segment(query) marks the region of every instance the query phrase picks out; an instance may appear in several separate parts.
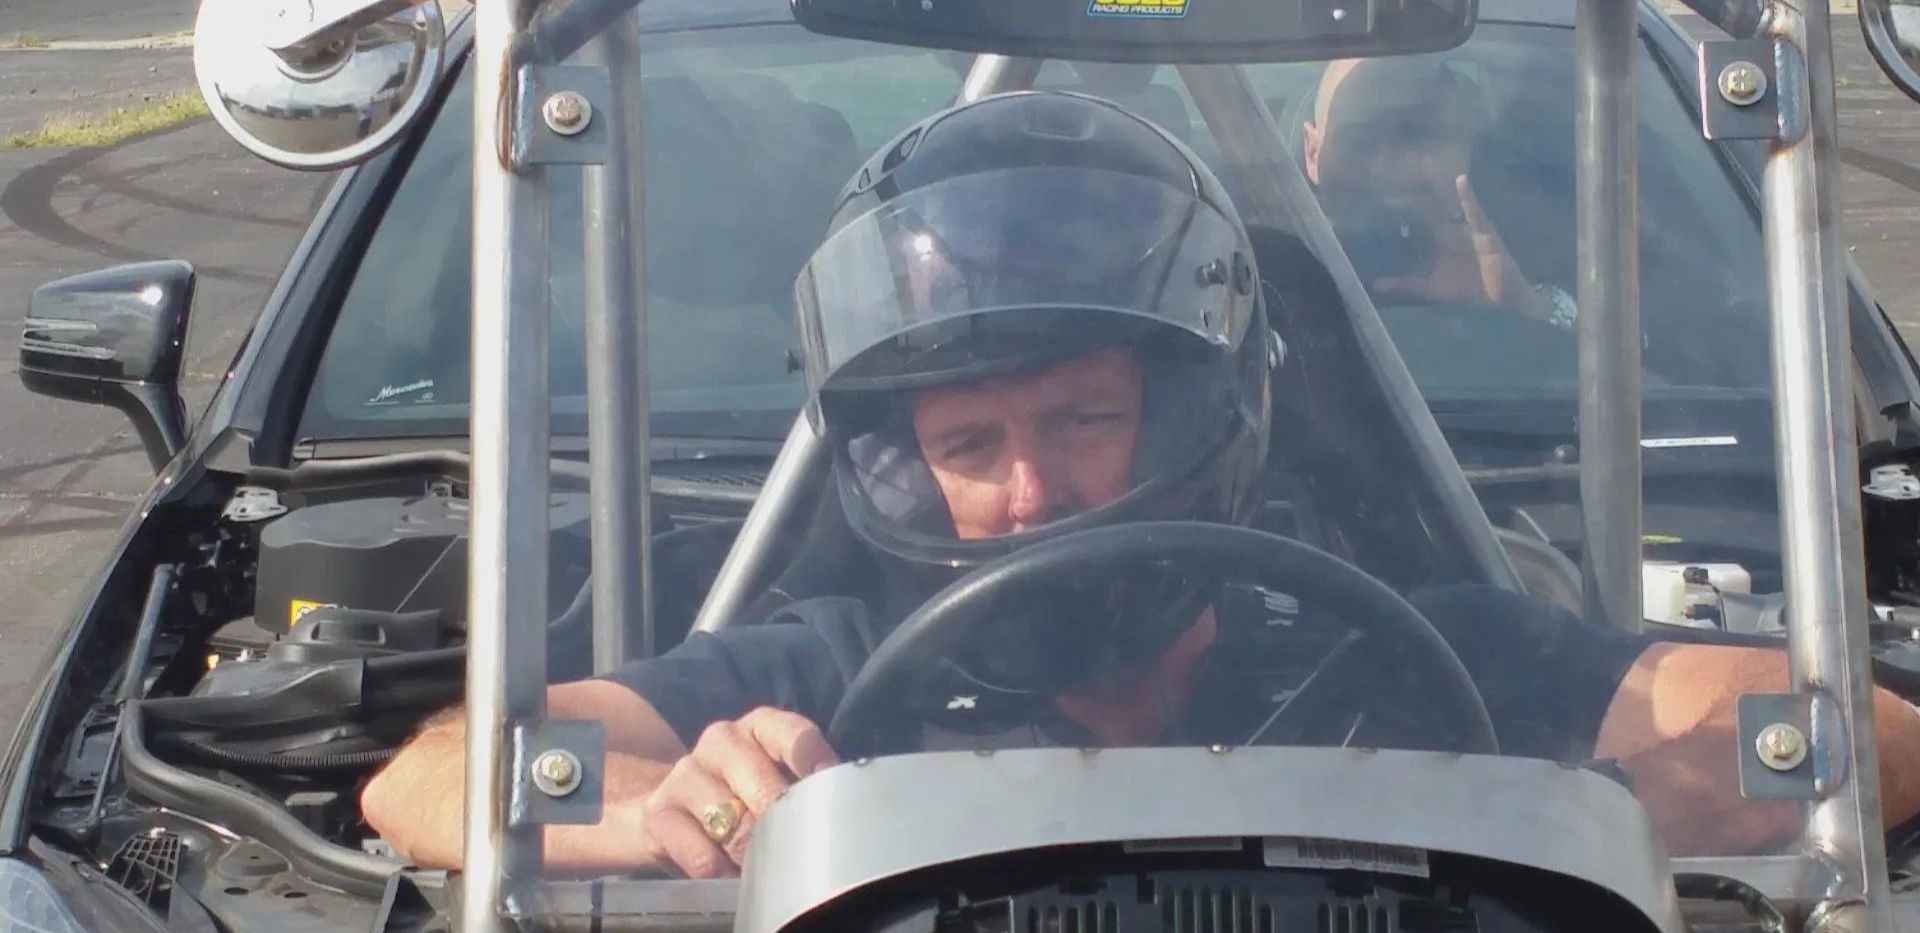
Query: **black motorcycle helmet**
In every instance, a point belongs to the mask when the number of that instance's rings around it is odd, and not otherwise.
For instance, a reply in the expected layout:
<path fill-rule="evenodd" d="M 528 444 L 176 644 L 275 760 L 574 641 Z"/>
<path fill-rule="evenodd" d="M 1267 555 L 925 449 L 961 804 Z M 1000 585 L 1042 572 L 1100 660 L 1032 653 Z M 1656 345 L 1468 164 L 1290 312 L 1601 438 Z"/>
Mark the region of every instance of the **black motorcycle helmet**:
<path fill-rule="evenodd" d="M 1260 474 L 1268 447 L 1269 373 L 1279 354 L 1263 312 L 1248 234 L 1216 177 L 1173 136 L 1106 100 L 1060 92 L 1016 92 L 955 106 L 909 127 L 860 170 L 841 197 L 822 243 L 795 283 L 811 418 L 832 447 L 834 485 L 852 529 L 884 562 L 926 595 L 988 561 L 1061 533 L 1132 520 L 1187 519 L 1245 524 L 1259 505 Z M 1106 503 L 1015 534 L 961 538 L 911 426 L 912 399 L 921 390 L 1031 372 L 1110 346 L 1129 348 L 1142 365 L 1143 405 L 1129 491 Z M 1087 672 L 1153 656 L 1190 623 L 1205 596 L 1177 580 L 1136 577 L 1118 590 L 1104 580 L 1085 623 L 1111 629 L 1100 633 L 1060 621 L 1061 605 L 1085 605 L 1089 593 L 1054 594 L 1047 622 L 1022 637 L 1056 641 L 1058 651 L 1035 645 L 1036 664 L 1063 670 L 1056 655 L 1102 644 L 1105 663 L 1065 665 Z M 1020 678 L 975 671 L 982 680 Z"/>

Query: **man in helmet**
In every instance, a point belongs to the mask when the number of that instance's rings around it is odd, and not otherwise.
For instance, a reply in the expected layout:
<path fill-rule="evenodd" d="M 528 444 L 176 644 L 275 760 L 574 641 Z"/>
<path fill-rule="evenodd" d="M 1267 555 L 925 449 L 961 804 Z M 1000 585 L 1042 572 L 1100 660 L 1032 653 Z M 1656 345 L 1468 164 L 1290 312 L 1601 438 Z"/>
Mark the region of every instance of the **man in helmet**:
<path fill-rule="evenodd" d="M 1083 528 L 1167 517 L 1244 525 L 1254 518 L 1267 442 L 1269 374 L 1283 357 L 1266 324 L 1247 233 L 1211 173 L 1171 137 L 1114 105 L 1071 94 L 1018 93 L 952 108 L 907 131 L 859 172 L 797 286 L 813 418 L 834 450 L 833 487 L 851 528 L 890 572 L 862 598 L 805 599 L 765 623 L 694 635 L 672 651 L 599 679 L 552 688 L 550 714 L 606 723 L 605 815 L 597 826 L 548 828 L 546 856 L 556 868 L 607 869 L 652 865 L 707 878 L 736 870 L 756 820 L 794 783 L 840 760 L 822 729 L 890 626 L 939 588 L 989 560 Z M 1195 583 L 1208 568 L 1126 568 L 1121 580 L 1092 566 L 1085 578 L 1050 581 L 1025 605 L 1003 605 L 927 671 L 926 697 L 901 697 L 918 731 L 892 736 L 903 748 L 1251 743 L 1280 740 L 1271 730 L 1294 689 L 1346 643 L 1316 643 L 1312 616 L 1280 594 Z M 1786 681 L 1778 652 L 1652 642 L 1588 624 L 1516 595 L 1454 588 L 1417 600 L 1477 683 L 1505 753 L 1577 761 L 1606 756 L 1622 762 L 1674 848 L 1761 845 L 1796 824 L 1791 811 L 1733 812 L 1732 698 Z M 439 716 L 363 792 L 363 814 L 387 840 L 422 865 L 457 865 L 460 855 L 461 721 Z M 1892 822 L 1920 810 L 1920 718 L 1888 694 L 1879 708 L 1891 779 L 1883 789 Z M 1421 748 L 1421 738 L 1341 719 L 1328 741 Z"/>

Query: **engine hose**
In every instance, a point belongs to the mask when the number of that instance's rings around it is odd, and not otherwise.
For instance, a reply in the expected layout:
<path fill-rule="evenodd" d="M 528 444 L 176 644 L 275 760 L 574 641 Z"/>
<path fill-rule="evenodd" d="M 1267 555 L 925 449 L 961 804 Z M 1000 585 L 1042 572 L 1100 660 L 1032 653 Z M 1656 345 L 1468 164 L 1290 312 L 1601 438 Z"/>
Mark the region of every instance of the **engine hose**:
<path fill-rule="evenodd" d="M 234 768 L 273 770 L 303 774 L 321 774 L 359 771 L 387 763 L 397 755 L 399 749 L 379 749 L 359 752 L 305 755 L 262 752 L 240 751 L 214 746 L 175 736 L 160 738 L 159 742 L 203 763 Z"/>

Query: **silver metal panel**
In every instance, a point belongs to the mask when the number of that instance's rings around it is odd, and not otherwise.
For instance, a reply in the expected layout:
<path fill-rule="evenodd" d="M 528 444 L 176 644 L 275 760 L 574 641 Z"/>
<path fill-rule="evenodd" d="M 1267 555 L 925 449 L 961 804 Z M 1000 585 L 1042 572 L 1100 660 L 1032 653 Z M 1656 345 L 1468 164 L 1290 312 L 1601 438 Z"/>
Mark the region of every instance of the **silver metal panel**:
<path fill-rule="evenodd" d="M 588 408 L 592 552 L 593 662 L 600 674 L 620 667 L 635 655 L 653 655 L 650 477 L 650 404 L 644 362 L 647 358 L 647 306 L 644 288 L 643 177 L 627 167 L 639 165 L 642 115 L 635 77 L 638 73 L 638 12 L 628 11 L 582 50 L 582 58 L 600 65 L 604 76 L 616 76 L 594 122 L 606 133 L 607 165 L 583 168 L 584 244 L 588 394 L 595 401 Z M 633 645 L 627 635 L 636 623 L 640 636 Z"/>
<path fill-rule="evenodd" d="M 1796 730 L 1803 739 L 1810 734 L 1811 703 L 1805 694 L 1747 694 L 1738 698 L 1736 752 L 1738 756 L 1741 794 L 1748 799 L 1810 800 L 1816 798 L 1813 756 L 1808 754 L 1792 768 L 1778 771 L 1764 762 L 1757 748 L 1760 733 L 1771 726 L 1783 724 Z"/>
<path fill-rule="evenodd" d="M 1776 3 L 1768 22 L 1769 35 L 1781 43 L 1776 67 L 1784 130 L 1804 116 L 1808 132 L 1770 147 L 1763 175 L 1763 224 L 1771 300 L 1775 422 L 1789 651 L 1794 689 L 1813 698 L 1813 747 L 1829 748 L 1822 797 L 1808 808 L 1806 848 L 1834 865 L 1837 875 L 1822 915 L 1837 929 L 1892 929 L 1865 623 L 1870 617 L 1866 592 L 1846 294 L 1840 274 L 1835 106 L 1829 10 L 1819 3 L 1796 8 Z"/>
<path fill-rule="evenodd" d="M 1678 933 L 1682 928 L 1666 855 L 1644 810 L 1625 788 L 1595 773 L 1542 760 L 1414 752 L 1300 748 L 1144 748 L 1095 751 L 1052 749 L 914 754 L 841 765 L 797 783 L 757 826 L 750 848 L 735 929 L 741 933 L 771 933 L 843 893 L 902 873 L 984 855 L 1064 845 L 1205 837 L 1308 836 L 1450 852 L 1526 865 L 1586 880 L 1614 893 L 1646 915 L 1657 928 Z"/>
<path fill-rule="evenodd" d="M 517 726 L 514 733 L 509 823 L 514 827 L 532 825 L 594 825 L 602 819 L 606 749 L 606 724 L 598 720 L 570 720 L 548 719 L 536 723 Z M 535 776 L 543 755 L 560 751 L 571 769 L 564 778 L 539 780 Z"/>
<path fill-rule="evenodd" d="M 1730 878 L 1749 885 L 1771 900 L 1783 905 L 1803 902 L 1825 890 L 1830 881 L 1831 872 L 1819 861 L 1790 855 L 1744 857 L 1685 857 L 1671 859 L 1670 864 L 1674 874 L 1700 874 Z"/>
<path fill-rule="evenodd" d="M 1581 512 L 1584 535 L 1582 550 L 1583 600 L 1587 618 L 1637 632 L 1642 621 L 1641 385 L 1637 186 L 1637 157 L 1633 70 L 1638 43 L 1637 4 L 1611 0 L 1580 0 L 1577 13 L 1576 116 L 1578 264 L 1579 453 Z"/>
<path fill-rule="evenodd" d="M 525 137 L 521 163 L 526 166 L 563 164 L 588 165 L 621 164 L 612 162 L 611 149 L 614 122 L 611 105 L 612 93 L 608 71 L 599 67 L 579 65 L 530 66 L 525 73 L 530 79 L 523 96 L 537 117 L 526 128 L 533 130 Z M 582 127 L 569 135 L 556 132 L 538 117 L 538 111 L 549 97 L 562 92 L 578 93 L 590 104 Z M 589 310 L 594 296 L 590 291 Z"/>
<path fill-rule="evenodd" d="M 536 875 L 542 860 L 542 827 L 509 824 L 510 738 L 514 725 L 538 721 L 544 709 L 550 472 L 548 385 L 547 183 L 542 169 L 521 175 L 505 158 L 517 150 L 511 138 L 512 102 L 521 88 L 508 51 L 519 26 L 528 20 L 535 0 L 480 0 L 475 6 L 473 212 L 470 520 L 464 836 L 460 923 L 462 933 L 504 932 L 502 891 L 515 880 Z"/>
<path fill-rule="evenodd" d="M 733 879 L 697 880 L 608 879 L 556 880 L 529 885 L 510 895 L 510 913 L 531 929 L 599 933 L 604 930 L 644 930 L 662 933 L 721 933 L 732 930 L 739 883 Z"/>
<path fill-rule="evenodd" d="M 1711 140 L 1750 139 L 1773 139 L 1781 135 L 1775 66 L 1775 49 L 1772 40 L 1703 41 L 1697 49 L 1697 88 L 1704 136 Z M 1759 99 L 1744 105 L 1731 102 L 1721 88 L 1721 77 L 1729 65 L 1744 63 L 1756 69 L 1764 78 L 1764 87 Z"/>

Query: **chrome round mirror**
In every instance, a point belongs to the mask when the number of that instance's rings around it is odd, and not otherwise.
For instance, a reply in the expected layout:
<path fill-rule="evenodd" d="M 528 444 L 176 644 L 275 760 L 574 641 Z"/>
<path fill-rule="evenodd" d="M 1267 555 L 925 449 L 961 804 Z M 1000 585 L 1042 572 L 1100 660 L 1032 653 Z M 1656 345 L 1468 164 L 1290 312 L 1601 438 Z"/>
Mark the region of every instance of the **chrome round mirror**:
<path fill-rule="evenodd" d="M 330 170 L 364 161 L 391 144 L 418 114 L 433 91 L 445 53 L 445 25 L 437 0 L 202 0 L 196 24 L 194 60 L 198 84 L 216 121 L 248 150 L 272 162 L 297 169 Z"/>
<path fill-rule="evenodd" d="M 1895 85 L 1916 101 L 1920 101 L 1920 0 L 1858 0 L 1858 13 L 1867 46 L 1882 70 Z"/>

